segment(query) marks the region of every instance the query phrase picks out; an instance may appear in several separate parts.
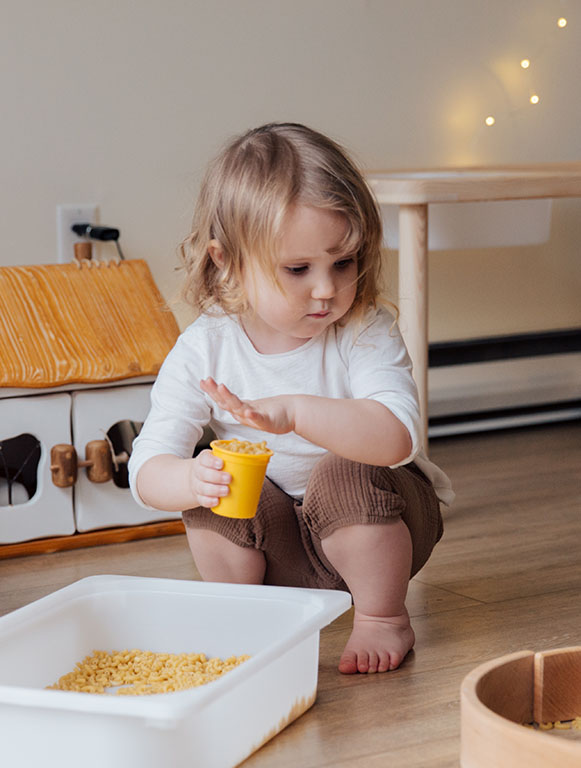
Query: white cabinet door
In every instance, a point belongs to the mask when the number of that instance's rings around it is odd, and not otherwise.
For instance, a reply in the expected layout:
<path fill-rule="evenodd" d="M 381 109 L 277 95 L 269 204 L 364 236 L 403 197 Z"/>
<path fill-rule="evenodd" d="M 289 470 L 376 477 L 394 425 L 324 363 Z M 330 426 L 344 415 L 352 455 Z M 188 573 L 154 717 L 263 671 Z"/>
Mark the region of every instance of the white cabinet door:
<path fill-rule="evenodd" d="M 73 511 L 72 488 L 58 488 L 52 482 L 50 467 L 50 450 L 54 444 L 71 442 L 70 425 L 71 396 L 65 393 L 0 399 L 0 543 L 12 543 L 50 536 L 70 535 L 75 532 Z"/>
<path fill-rule="evenodd" d="M 150 385 L 128 385 L 95 390 L 78 391 L 73 393 L 72 418 L 73 441 L 80 460 L 85 459 L 85 447 L 88 442 L 109 437 L 115 444 L 115 452 L 119 454 L 121 447 L 130 452 L 132 438 L 145 419 L 150 407 Z M 135 502 L 128 487 L 118 487 L 126 484 L 126 465 L 120 465 L 113 480 L 102 483 L 94 483 L 89 480 L 85 469 L 80 469 L 75 491 L 75 509 L 77 530 L 82 532 L 101 528 L 136 525 L 156 521 L 179 518 L 179 514 L 144 509 Z"/>

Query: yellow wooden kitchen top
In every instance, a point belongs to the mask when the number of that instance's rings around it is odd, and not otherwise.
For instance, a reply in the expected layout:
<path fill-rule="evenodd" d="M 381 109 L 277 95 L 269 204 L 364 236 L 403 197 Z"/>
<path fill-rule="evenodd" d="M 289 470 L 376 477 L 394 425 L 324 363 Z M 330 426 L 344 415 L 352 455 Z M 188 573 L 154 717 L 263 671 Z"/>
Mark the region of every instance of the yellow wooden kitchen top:
<path fill-rule="evenodd" d="M 44 388 L 74 383 L 99 383 L 156 374 L 180 332 L 174 317 L 167 309 L 145 261 L 130 260 L 119 262 L 96 262 L 0 267 L 0 387 Z"/>

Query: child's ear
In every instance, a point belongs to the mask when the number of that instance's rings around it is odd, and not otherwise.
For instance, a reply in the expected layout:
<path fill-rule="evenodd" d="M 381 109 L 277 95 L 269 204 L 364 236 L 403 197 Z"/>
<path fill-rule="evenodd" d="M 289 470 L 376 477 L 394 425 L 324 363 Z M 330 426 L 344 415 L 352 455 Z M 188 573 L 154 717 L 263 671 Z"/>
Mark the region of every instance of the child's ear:
<path fill-rule="evenodd" d="M 208 253 L 210 257 L 214 263 L 219 269 L 223 269 L 225 261 L 224 251 L 219 241 L 213 238 L 209 243 L 208 248 Z"/>

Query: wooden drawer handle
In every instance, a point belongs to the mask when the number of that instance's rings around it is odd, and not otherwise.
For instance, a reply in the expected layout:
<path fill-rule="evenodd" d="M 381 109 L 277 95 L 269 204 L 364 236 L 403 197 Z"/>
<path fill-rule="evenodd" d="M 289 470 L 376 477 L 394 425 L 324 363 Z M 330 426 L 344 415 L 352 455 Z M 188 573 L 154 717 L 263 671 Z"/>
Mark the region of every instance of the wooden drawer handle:
<path fill-rule="evenodd" d="M 78 463 L 78 466 L 87 468 L 87 473 L 88 477 L 91 482 L 100 483 L 106 482 L 112 478 L 113 474 L 111 451 L 107 440 L 93 440 L 86 444 L 85 452 L 86 460 Z"/>
<path fill-rule="evenodd" d="M 51 463 L 50 468 L 52 475 L 52 481 L 55 486 L 63 488 L 70 487 L 76 482 L 77 476 L 77 456 L 75 448 L 71 445 L 67 444 L 56 444 L 51 449 Z"/>
<path fill-rule="evenodd" d="M 113 475 L 113 461 L 109 445 L 106 440 L 94 440 L 87 443 L 85 450 L 86 460 L 79 461 L 74 446 L 67 444 L 57 444 L 51 448 L 51 470 L 53 484 L 59 487 L 70 487 L 76 482 L 78 474 L 78 467 L 87 467 L 87 474 L 90 481 L 97 483 L 102 483 L 111 479 Z"/>

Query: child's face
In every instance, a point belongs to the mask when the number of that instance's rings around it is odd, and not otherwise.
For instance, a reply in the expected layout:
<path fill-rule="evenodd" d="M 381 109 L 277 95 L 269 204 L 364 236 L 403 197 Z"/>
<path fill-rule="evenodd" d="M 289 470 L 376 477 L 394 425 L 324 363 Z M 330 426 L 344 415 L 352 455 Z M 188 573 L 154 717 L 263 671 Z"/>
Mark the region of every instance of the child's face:
<path fill-rule="evenodd" d="M 242 318 L 246 332 L 258 351 L 268 353 L 284 352 L 296 348 L 323 331 L 342 317 L 352 305 L 356 294 L 357 266 L 355 254 L 342 256 L 329 252 L 342 241 L 347 225 L 344 217 L 334 212 L 299 204 L 288 213 L 282 230 L 278 260 L 275 266 L 277 277 L 284 291 L 280 291 L 260 268 L 245 271 L 244 285 L 252 310 Z"/>

